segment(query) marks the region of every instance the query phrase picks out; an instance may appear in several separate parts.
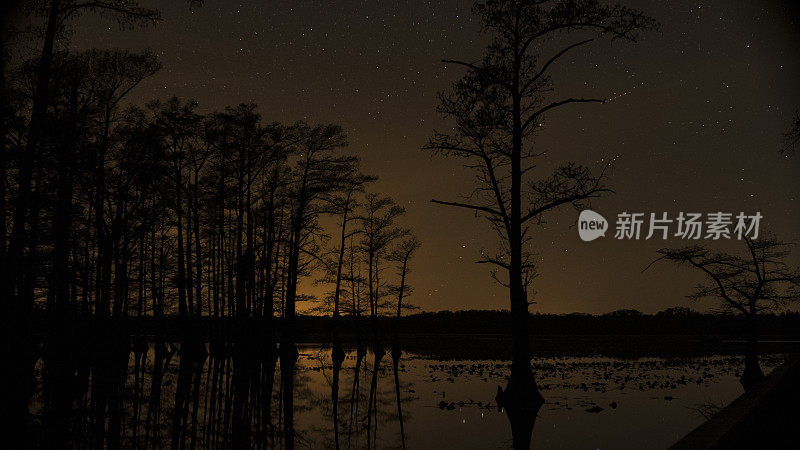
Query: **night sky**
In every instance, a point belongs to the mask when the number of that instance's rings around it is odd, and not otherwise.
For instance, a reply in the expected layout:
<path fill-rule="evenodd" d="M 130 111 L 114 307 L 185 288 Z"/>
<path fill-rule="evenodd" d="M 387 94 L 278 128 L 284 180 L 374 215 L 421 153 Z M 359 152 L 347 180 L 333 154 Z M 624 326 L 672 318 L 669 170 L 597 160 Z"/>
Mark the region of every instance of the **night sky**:
<path fill-rule="evenodd" d="M 206 0 L 204 6 L 190 13 L 184 1 L 142 3 L 162 10 L 164 21 L 154 28 L 120 31 L 114 23 L 87 16 L 76 21 L 70 48 L 110 47 L 140 50 L 150 46 L 160 57 L 164 69 L 135 90 L 130 100 L 137 104 L 174 95 L 198 100 L 203 113 L 244 102 L 256 102 L 265 121 L 338 122 L 349 133 L 350 151 L 362 158 L 364 170 L 380 177 L 373 189 L 393 196 L 408 209 L 407 220 L 424 244 L 414 263 L 412 302 L 427 310 L 508 308 L 508 292 L 491 280 L 485 266 L 473 264 L 482 249 L 493 250 L 496 238 L 485 222 L 468 211 L 429 204 L 430 199 L 456 200 L 473 189 L 472 175 L 455 160 L 435 158 L 420 149 L 435 128 L 445 131 L 451 125 L 436 114 L 437 94 L 463 74 L 463 68 L 441 64 L 440 59 L 476 60 L 487 43 L 470 11 L 471 2 L 362 1 L 269 1 L 229 2 Z M 628 1 L 660 22 L 661 31 L 643 34 L 638 44 L 601 40 L 562 59 L 554 73 L 556 93 L 563 97 L 598 96 L 614 100 L 603 105 L 572 105 L 548 116 L 536 145 L 548 152 L 539 166 L 545 175 L 554 164 L 576 161 L 597 170 L 613 159 L 609 183 L 617 193 L 594 201 L 593 208 L 612 222 L 618 212 L 762 212 L 762 225 L 782 239 L 800 243 L 800 154 L 787 158 L 779 155 L 780 139 L 800 103 L 800 21 L 788 3 L 757 1 Z M 612 237 L 582 243 L 575 228 L 578 212 L 566 208 L 533 231 L 540 277 L 536 279 L 533 311 L 602 313 L 626 307 L 651 312 L 682 304 L 697 280 L 688 270 L 663 264 L 642 272 L 660 247 L 682 245 L 681 240 L 619 241 Z M 720 244 L 721 249 L 737 248 L 735 240 Z M 791 261 L 800 264 L 800 248 Z"/>

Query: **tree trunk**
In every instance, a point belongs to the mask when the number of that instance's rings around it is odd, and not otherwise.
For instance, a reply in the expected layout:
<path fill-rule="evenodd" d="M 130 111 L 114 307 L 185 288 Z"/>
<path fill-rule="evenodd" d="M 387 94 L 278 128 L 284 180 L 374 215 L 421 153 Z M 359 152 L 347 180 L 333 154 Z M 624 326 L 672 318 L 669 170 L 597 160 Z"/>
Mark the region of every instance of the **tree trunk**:
<path fill-rule="evenodd" d="M 244 215 L 244 185 L 243 174 L 240 173 L 238 177 L 237 198 L 237 216 L 235 242 L 236 281 L 236 288 L 235 292 L 236 298 L 236 302 L 237 316 L 244 317 L 248 314 L 245 307 L 246 296 L 245 291 L 245 267 L 243 251 Z M 240 163 L 240 170 L 242 170 L 243 163 Z"/>
<path fill-rule="evenodd" d="M 349 207 L 351 196 L 353 191 L 350 190 L 345 201 L 343 211 L 339 251 L 337 263 L 337 268 L 335 284 L 332 325 L 333 329 L 333 347 L 332 356 L 335 361 L 342 361 L 345 355 L 341 343 L 339 333 L 340 309 L 340 297 L 342 276 L 342 272 L 346 240 L 347 235 L 346 228 L 348 217 Z"/>
<path fill-rule="evenodd" d="M 63 318 L 66 313 L 70 302 L 69 289 L 71 283 L 72 271 L 69 261 L 69 256 L 71 248 L 72 202 L 72 169 L 74 165 L 74 160 L 76 141 L 77 92 L 74 88 L 70 95 L 69 122 L 65 144 L 58 152 L 57 183 L 57 194 L 53 233 L 54 237 L 53 256 L 53 293 L 56 311 L 54 316 Z"/>
<path fill-rule="evenodd" d="M 402 311 L 402 304 L 405 288 L 405 284 L 408 260 L 408 257 L 404 258 L 401 270 L 401 282 L 399 287 L 397 307 L 393 335 L 393 352 L 397 352 L 399 357 L 400 348 L 399 345 L 399 334 L 400 322 Z"/>
<path fill-rule="evenodd" d="M 195 267 L 196 271 L 195 282 L 195 286 L 196 312 L 198 316 L 202 316 L 202 276 L 203 272 L 202 263 L 202 252 L 200 230 L 199 203 L 199 199 L 197 183 L 199 178 L 198 172 L 195 172 L 195 182 L 193 186 L 194 195 L 193 212 L 194 235 L 195 241 Z"/>
<path fill-rule="evenodd" d="M 192 255 L 193 228 L 192 225 L 193 220 L 192 216 L 193 202 L 190 189 L 186 189 L 187 204 L 186 227 L 186 244 L 185 257 L 186 267 L 185 271 L 186 277 L 186 282 L 187 312 L 190 317 L 196 315 L 196 310 L 194 298 L 194 285 L 193 278 Z M 191 185 L 191 181 L 187 174 L 187 183 Z"/>
<path fill-rule="evenodd" d="M 29 314 L 33 306 L 19 289 L 24 283 L 24 274 L 18 274 L 20 264 L 16 263 L 22 261 L 25 247 L 25 223 L 29 220 L 31 228 L 39 218 L 27 213 L 31 203 L 34 158 L 44 126 L 45 115 L 49 102 L 49 87 L 53 55 L 54 40 L 58 27 L 60 0 L 51 0 L 43 48 L 40 57 L 31 115 L 25 150 L 18 158 L 18 185 L 12 229 L 9 238 L 9 244 L 6 261 L 14 261 L 14 263 L 5 265 L 2 278 L 5 296 L 13 302 L 7 317 L 14 317 L 14 322 L 5 328 L 12 335 L 8 345 L 15 346 L 14 342 L 18 331 L 23 332 L 28 329 Z M 16 331 L 14 323 L 18 324 L 21 329 Z"/>
<path fill-rule="evenodd" d="M 512 123 L 511 190 L 511 208 L 508 233 L 510 255 L 509 268 L 509 282 L 512 337 L 513 341 L 511 373 L 505 395 L 506 399 L 519 403 L 520 407 L 538 407 L 543 403 L 543 399 L 537 388 L 530 364 L 529 317 L 526 289 L 523 282 L 522 253 L 522 206 L 521 192 L 522 184 L 522 143 L 521 98 L 519 93 L 520 63 L 521 56 L 515 48 L 512 88 Z"/>
<path fill-rule="evenodd" d="M 179 317 L 183 318 L 187 318 L 187 305 L 185 279 L 185 272 L 183 230 L 182 191 L 182 170 L 178 162 L 176 173 L 176 186 L 175 184 L 176 200 L 177 230 L 177 266 L 178 271 L 177 278 L 177 283 L 179 302 Z"/>
<path fill-rule="evenodd" d="M 274 311 L 273 313 L 274 303 L 273 299 L 274 291 L 274 278 L 272 277 L 274 252 L 275 215 L 274 210 L 275 206 L 274 201 L 275 190 L 273 186 L 270 190 L 269 200 L 267 205 L 264 242 L 264 252 L 263 256 L 264 262 L 264 288 L 263 301 L 265 310 L 264 315 L 268 323 L 272 322 Z"/>
<path fill-rule="evenodd" d="M 293 450 L 295 446 L 294 411 L 294 375 L 297 358 L 297 352 L 292 342 L 291 345 L 281 344 L 281 353 L 280 360 L 284 418 L 283 422 L 284 440 L 286 450 Z"/>

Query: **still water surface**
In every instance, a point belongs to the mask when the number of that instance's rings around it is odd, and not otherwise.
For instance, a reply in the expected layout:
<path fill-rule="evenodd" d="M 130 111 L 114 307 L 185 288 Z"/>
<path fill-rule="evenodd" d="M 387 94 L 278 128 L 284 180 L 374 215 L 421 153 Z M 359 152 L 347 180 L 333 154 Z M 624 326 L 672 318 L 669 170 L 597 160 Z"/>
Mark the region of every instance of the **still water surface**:
<path fill-rule="evenodd" d="M 498 385 L 505 386 L 510 364 L 501 360 L 439 360 L 421 354 L 405 353 L 396 361 L 390 353 L 348 351 L 340 369 L 332 364 L 329 345 L 301 345 L 296 363 L 282 366 L 277 351 L 241 351 L 228 344 L 203 347 L 202 351 L 181 350 L 179 344 L 150 343 L 109 353 L 45 354 L 36 365 L 37 392 L 31 404 L 37 432 L 33 439 L 63 448 L 104 447 L 139 448 L 224 448 L 229 447 L 288 448 L 293 435 L 295 448 L 507 448 L 512 445 L 509 421 L 494 399 Z M 598 357 L 535 358 L 532 362 L 546 402 L 539 411 L 533 430 L 532 448 L 666 448 L 704 421 L 704 416 L 727 404 L 744 392 L 738 380 L 744 359 L 731 356 L 623 359 Z M 760 360 L 766 374 L 783 361 L 782 355 L 766 355 Z"/>

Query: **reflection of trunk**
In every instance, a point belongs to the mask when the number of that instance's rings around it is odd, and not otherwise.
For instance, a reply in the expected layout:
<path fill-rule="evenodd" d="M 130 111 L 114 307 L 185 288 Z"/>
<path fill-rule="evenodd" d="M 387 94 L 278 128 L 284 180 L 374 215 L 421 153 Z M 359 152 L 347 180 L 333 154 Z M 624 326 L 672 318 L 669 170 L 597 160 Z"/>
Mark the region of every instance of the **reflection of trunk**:
<path fill-rule="evenodd" d="M 530 449 L 533 427 L 539 410 L 544 402 L 535 385 L 530 367 L 530 363 L 526 360 L 523 368 L 517 367 L 516 373 L 524 376 L 526 371 L 530 374 L 529 383 L 525 384 L 513 384 L 521 379 L 510 380 L 507 388 L 503 392 L 499 387 L 496 399 L 498 403 L 498 408 L 505 409 L 511 426 L 513 449 Z M 514 366 L 519 364 L 515 359 L 512 363 L 512 376 L 515 372 Z M 525 390 L 532 387 L 533 391 Z"/>
<path fill-rule="evenodd" d="M 58 336 L 47 336 L 43 356 L 44 367 L 42 375 L 43 381 L 42 391 L 45 405 L 43 419 L 44 441 L 54 448 L 64 448 L 68 446 L 70 430 L 69 426 L 72 404 L 74 400 L 72 387 L 74 382 L 73 361 L 71 361 L 71 343 L 60 332 Z"/>
<path fill-rule="evenodd" d="M 127 367 L 130 349 L 127 340 L 127 336 L 121 338 L 114 336 L 108 341 L 101 342 L 95 358 L 95 366 L 92 381 L 92 411 L 94 419 L 94 447 L 114 449 L 121 447 L 122 419 L 123 410 L 122 397 L 127 375 Z"/>
<path fill-rule="evenodd" d="M 233 371 L 233 387 L 234 391 L 233 404 L 233 434 L 232 439 L 234 448 L 246 448 L 250 447 L 250 420 L 248 398 L 249 400 L 251 372 L 252 371 L 251 362 L 251 358 L 247 351 L 247 346 L 242 342 L 237 342 L 234 344 Z"/>
<path fill-rule="evenodd" d="M 194 379 L 192 382 L 193 393 L 192 391 L 192 414 L 191 418 L 192 422 L 190 434 L 190 443 L 189 448 L 193 450 L 196 448 L 197 429 L 198 421 L 198 412 L 200 400 L 200 387 L 204 364 L 207 355 L 205 352 L 201 352 L 194 365 Z"/>
<path fill-rule="evenodd" d="M 283 399 L 283 412 L 284 416 L 283 429 L 285 443 L 284 447 L 289 450 L 293 450 L 295 441 L 294 418 L 294 374 L 297 358 L 297 350 L 293 343 L 283 343 L 281 346 L 281 358 L 280 362 L 281 368 L 281 379 Z"/>
<path fill-rule="evenodd" d="M 370 390 L 368 402 L 367 423 L 367 448 L 371 448 L 373 435 L 372 432 L 373 414 L 377 416 L 376 408 L 377 410 L 377 392 L 378 372 L 383 355 L 384 357 L 383 349 L 376 344 L 374 348 L 374 363 L 372 373 L 372 377 L 370 385 Z M 375 424 L 377 434 L 377 420 Z"/>
<path fill-rule="evenodd" d="M 758 347 L 757 343 L 758 339 L 756 316 L 754 305 L 751 304 L 751 311 L 748 315 L 748 333 L 747 346 L 745 352 L 745 361 L 744 370 L 742 375 L 740 381 L 746 392 L 751 389 L 756 385 L 764 378 L 764 374 L 760 366 L 758 354 Z"/>
<path fill-rule="evenodd" d="M 145 423 L 145 431 L 146 437 L 144 446 L 147 448 L 161 446 L 160 440 L 157 434 L 160 429 L 161 396 L 162 386 L 164 375 L 169 365 L 172 355 L 167 353 L 164 342 L 162 338 L 157 338 L 154 344 L 154 356 L 148 407 Z"/>
<path fill-rule="evenodd" d="M 350 409 L 348 425 L 348 448 L 351 447 L 350 439 L 352 435 L 352 427 L 358 416 L 358 406 L 360 386 L 359 384 L 361 365 L 363 359 L 364 353 L 360 351 L 357 351 L 356 356 L 356 362 L 354 371 L 350 402 Z"/>
<path fill-rule="evenodd" d="M 263 365 L 263 370 L 265 379 L 261 387 L 261 399 L 263 421 L 266 428 L 266 433 L 260 433 L 263 439 L 270 439 L 262 443 L 261 448 L 275 448 L 274 435 L 274 428 L 272 422 L 272 393 L 274 381 L 277 353 L 273 342 L 271 340 L 264 358 Z"/>
<path fill-rule="evenodd" d="M 404 426 L 404 421 L 403 417 L 401 396 L 400 392 L 399 371 L 398 369 L 400 357 L 399 347 L 395 347 L 397 353 L 393 348 L 392 358 L 394 377 L 398 419 L 399 421 L 402 449 L 406 449 Z"/>
<path fill-rule="evenodd" d="M 147 375 L 147 354 L 148 346 L 145 338 L 140 336 L 136 338 L 133 351 L 134 359 L 133 373 L 134 377 L 133 395 L 131 396 L 133 421 L 132 431 L 131 436 L 134 442 L 140 442 L 140 432 L 142 405 L 145 398 L 144 386 Z"/>
<path fill-rule="evenodd" d="M 194 356 L 184 341 L 181 345 L 179 357 L 179 366 L 176 390 L 174 400 L 174 405 L 172 421 L 171 448 L 174 449 L 186 448 L 186 435 L 188 420 L 189 393 L 192 381 L 194 361 Z"/>
<path fill-rule="evenodd" d="M 215 340 L 210 343 L 211 357 L 209 362 L 208 389 L 208 404 L 205 410 L 206 417 L 204 435 L 206 435 L 206 443 L 211 439 L 216 440 L 219 434 L 219 427 L 221 420 L 218 415 L 221 408 L 217 405 L 222 401 L 222 391 L 224 367 L 227 356 L 225 348 L 225 344 Z"/>
<path fill-rule="evenodd" d="M 341 368 L 342 364 L 340 360 L 333 359 L 333 370 L 331 390 L 332 404 L 332 410 L 335 446 L 337 450 L 340 448 L 339 437 L 339 423 L 338 419 L 339 399 L 339 381 Z"/>
<path fill-rule="evenodd" d="M 511 376 L 504 392 L 499 386 L 496 398 L 499 408 L 505 409 L 508 416 L 512 431 L 513 449 L 529 449 L 531 444 L 532 431 L 538 411 L 545 402 L 537 389 L 528 357 L 521 361 L 516 353 L 512 361 Z M 515 351 L 518 350 L 515 340 Z"/>
<path fill-rule="evenodd" d="M 538 411 L 541 405 L 533 407 L 526 407 L 517 405 L 505 407 L 506 411 L 511 427 L 513 448 L 516 450 L 527 450 L 531 448 L 531 444 L 533 429 Z"/>

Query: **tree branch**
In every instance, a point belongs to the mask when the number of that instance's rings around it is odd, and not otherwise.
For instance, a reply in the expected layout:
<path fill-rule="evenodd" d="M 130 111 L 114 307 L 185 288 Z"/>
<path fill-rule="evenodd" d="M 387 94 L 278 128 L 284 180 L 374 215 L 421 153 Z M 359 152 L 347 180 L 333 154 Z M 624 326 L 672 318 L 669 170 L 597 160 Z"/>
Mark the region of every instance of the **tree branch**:
<path fill-rule="evenodd" d="M 485 212 L 494 215 L 502 217 L 501 213 L 495 210 L 488 207 L 455 202 L 449 202 L 432 199 L 429 202 L 433 203 L 450 206 L 454 206 L 463 208 L 476 210 Z"/>
<path fill-rule="evenodd" d="M 549 66 L 555 61 L 563 55 L 570 50 L 574 48 L 585 44 L 593 41 L 595 39 L 592 38 L 573 44 L 565 48 L 555 55 L 548 60 L 542 67 L 539 72 L 530 79 L 520 91 L 520 92 L 524 92 L 537 80 L 542 76 L 543 76 Z"/>
<path fill-rule="evenodd" d="M 528 118 L 522 128 L 524 130 L 535 120 L 542 114 L 547 111 L 567 104 L 574 103 L 604 103 L 607 101 L 604 99 L 598 99 L 590 98 L 592 99 L 578 98 L 569 98 L 567 99 L 551 103 L 535 112 Z"/>

